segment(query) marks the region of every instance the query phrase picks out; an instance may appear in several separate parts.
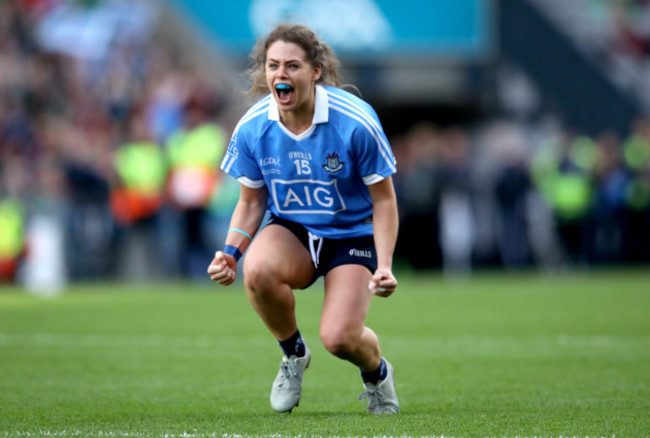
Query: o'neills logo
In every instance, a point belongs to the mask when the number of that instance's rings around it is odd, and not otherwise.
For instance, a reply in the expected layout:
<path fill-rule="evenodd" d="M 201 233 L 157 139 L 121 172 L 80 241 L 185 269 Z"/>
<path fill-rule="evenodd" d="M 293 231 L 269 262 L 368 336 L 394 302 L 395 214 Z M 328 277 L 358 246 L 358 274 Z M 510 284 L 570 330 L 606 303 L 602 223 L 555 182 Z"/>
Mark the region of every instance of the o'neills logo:
<path fill-rule="evenodd" d="M 355 257 L 361 257 L 370 258 L 373 256 L 372 255 L 371 251 L 366 250 L 362 250 L 354 249 L 355 248 L 351 249 L 350 248 L 349 255 Z"/>

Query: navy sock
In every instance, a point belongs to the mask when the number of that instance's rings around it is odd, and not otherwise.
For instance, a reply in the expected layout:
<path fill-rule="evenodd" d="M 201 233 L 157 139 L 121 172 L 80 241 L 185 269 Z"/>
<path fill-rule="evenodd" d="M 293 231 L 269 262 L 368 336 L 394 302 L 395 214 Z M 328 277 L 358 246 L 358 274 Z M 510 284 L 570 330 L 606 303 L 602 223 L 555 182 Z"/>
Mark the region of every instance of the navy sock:
<path fill-rule="evenodd" d="M 361 371 L 361 376 L 364 383 L 368 383 L 377 384 L 381 380 L 386 379 L 388 372 L 386 361 L 382 358 L 379 366 L 376 370 L 368 372 Z"/>
<path fill-rule="evenodd" d="M 306 354 L 305 346 L 304 342 L 298 329 L 290 338 L 284 341 L 279 341 L 279 344 L 282 349 L 287 357 L 294 355 L 298 357 L 302 357 Z"/>

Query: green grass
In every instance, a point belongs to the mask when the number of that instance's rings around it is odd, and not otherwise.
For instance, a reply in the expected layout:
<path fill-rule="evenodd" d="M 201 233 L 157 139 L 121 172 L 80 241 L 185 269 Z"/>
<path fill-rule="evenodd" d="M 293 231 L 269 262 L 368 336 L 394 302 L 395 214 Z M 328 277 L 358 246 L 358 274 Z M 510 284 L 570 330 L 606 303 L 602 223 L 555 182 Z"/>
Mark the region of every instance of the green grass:
<path fill-rule="evenodd" d="M 400 292 L 387 300 L 376 298 L 368 322 L 380 336 L 384 354 L 394 364 L 402 414 L 377 418 L 363 413 L 356 396 L 363 391 L 357 369 L 329 355 L 320 345 L 317 328 L 322 297 L 320 284 L 296 294 L 300 327 L 314 355 L 306 375 L 301 406 L 291 414 L 275 414 L 268 404 L 268 393 L 280 359 L 280 350 L 251 309 L 241 287 L 221 288 L 211 284 L 133 285 L 77 285 L 55 298 L 40 298 L 3 285 L 0 291 L 0 436 L 48 436 L 225 437 L 253 436 L 282 437 L 344 436 L 585 437 L 650 437 L 650 272 L 628 270 L 554 276 L 481 274 L 465 281 L 446 282 L 436 275 L 400 274 Z"/>

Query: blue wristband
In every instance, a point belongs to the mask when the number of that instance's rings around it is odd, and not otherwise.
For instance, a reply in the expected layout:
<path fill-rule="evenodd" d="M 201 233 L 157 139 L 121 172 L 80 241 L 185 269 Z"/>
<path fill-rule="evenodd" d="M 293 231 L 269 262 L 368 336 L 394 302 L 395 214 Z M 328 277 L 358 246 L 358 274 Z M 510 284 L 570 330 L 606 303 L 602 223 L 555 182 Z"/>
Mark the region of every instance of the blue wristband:
<path fill-rule="evenodd" d="M 241 251 L 236 247 L 232 245 L 225 245 L 223 251 L 224 254 L 228 254 L 234 257 L 237 262 L 238 262 L 242 255 Z"/>

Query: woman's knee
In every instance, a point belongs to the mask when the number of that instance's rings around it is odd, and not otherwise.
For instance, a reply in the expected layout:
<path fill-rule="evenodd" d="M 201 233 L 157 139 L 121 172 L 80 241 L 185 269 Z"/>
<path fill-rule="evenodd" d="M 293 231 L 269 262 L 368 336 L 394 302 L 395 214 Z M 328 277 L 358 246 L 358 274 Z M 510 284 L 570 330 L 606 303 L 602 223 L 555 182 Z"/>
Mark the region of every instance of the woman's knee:
<path fill-rule="evenodd" d="M 252 293 L 262 293 L 267 290 L 272 289 L 274 285 L 278 283 L 278 274 L 274 268 L 268 263 L 262 260 L 255 260 L 252 256 L 251 259 L 245 259 L 243 269 L 243 277 L 245 288 Z"/>
<path fill-rule="evenodd" d="M 325 328 L 320 331 L 321 342 L 328 352 L 340 358 L 347 358 L 354 354 L 358 347 L 360 340 L 360 336 L 354 334 L 347 330 L 335 328 Z"/>

